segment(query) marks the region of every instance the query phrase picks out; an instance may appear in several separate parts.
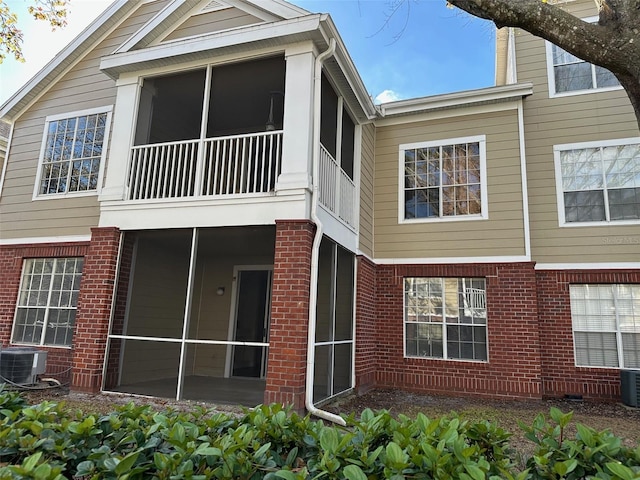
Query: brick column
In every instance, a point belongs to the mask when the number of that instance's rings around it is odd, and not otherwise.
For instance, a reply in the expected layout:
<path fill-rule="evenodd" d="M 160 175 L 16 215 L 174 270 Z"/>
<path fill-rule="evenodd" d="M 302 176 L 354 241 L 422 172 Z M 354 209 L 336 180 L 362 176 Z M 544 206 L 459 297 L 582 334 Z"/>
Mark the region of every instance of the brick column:
<path fill-rule="evenodd" d="M 298 411 L 304 410 L 304 403 L 309 305 L 311 254 L 315 226 L 311 222 L 304 220 L 276 221 L 276 234 L 273 277 L 268 365 L 264 403 L 280 403 L 290 405 Z"/>
<path fill-rule="evenodd" d="M 115 226 L 105 228 L 93 228 L 91 242 L 85 259 L 78 303 L 78 307 L 73 345 L 74 350 L 73 359 L 73 371 L 71 389 L 80 391 L 99 392 L 101 385 L 103 364 L 104 360 L 114 285 L 116 277 L 120 232 Z"/>
<path fill-rule="evenodd" d="M 375 387 L 376 358 L 378 345 L 375 338 L 376 300 L 376 292 L 375 285 L 376 275 L 375 264 L 365 257 L 361 256 L 356 259 L 358 263 L 357 274 L 356 297 L 356 339 L 355 362 L 356 386 L 358 393 L 363 393 Z"/>

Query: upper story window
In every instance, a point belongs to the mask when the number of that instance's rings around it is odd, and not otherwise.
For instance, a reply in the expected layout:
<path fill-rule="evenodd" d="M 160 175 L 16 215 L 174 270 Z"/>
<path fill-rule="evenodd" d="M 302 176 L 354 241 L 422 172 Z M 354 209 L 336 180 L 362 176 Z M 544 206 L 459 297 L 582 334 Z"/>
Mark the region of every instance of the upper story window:
<path fill-rule="evenodd" d="M 580 284 L 570 286 L 570 298 L 575 354 L 576 366 L 602 367 L 640 368 L 640 285 L 626 284 Z"/>
<path fill-rule="evenodd" d="M 84 111 L 47 117 L 45 127 L 34 197 L 53 196 L 62 196 L 96 192 L 99 188 L 106 155 L 106 149 L 112 106 Z"/>
<path fill-rule="evenodd" d="M 556 96 L 569 95 L 616 89 L 622 88 L 615 76 L 605 68 L 588 63 L 550 42 L 546 42 L 547 63 L 549 92 L 550 97 Z M 591 23 L 597 22 L 597 17 L 583 19 Z"/>
<path fill-rule="evenodd" d="M 622 139 L 605 142 L 595 142 L 554 146 L 555 165 L 560 225 L 603 225 L 611 222 L 622 223 L 637 223 L 640 219 L 640 139 Z"/>
<path fill-rule="evenodd" d="M 20 290 L 19 291 L 12 336 L 12 343 L 57 346 L 71 346 L 76 314 L 80 284 L 83 266 L 83 258 L 36 258 L 24 260 Z"/>
<path fill-rule="evenodd" d="M 455 278 L 413 277 L 404 279 L 405 355 L 409 357 L 422 357 L 461 360 L 488 361 L 487 335 L 486 284 L 485 278 Z"/>
<path fill-rule="evenodd" d="M 476 219 L 486 218 L 487 207 L 486 188 L 486 149 L 484 136 L 477 136 L 439 141 L 400 145 L 400 157 L 399 222 L 414 221 Z"/>

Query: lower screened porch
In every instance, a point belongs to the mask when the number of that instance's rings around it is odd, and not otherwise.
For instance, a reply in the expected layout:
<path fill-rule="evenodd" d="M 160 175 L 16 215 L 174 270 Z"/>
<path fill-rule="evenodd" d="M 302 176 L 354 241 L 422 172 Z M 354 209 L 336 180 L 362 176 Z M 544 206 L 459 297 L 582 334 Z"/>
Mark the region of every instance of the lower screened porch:
<path fill-rule="evenodd" d="M 102 391 L 157 397 L 254 406 L 268 401 L 269 359 L 286 370 L 298 370 L 296 377 L 304 376 L 306 363 L 289 356 L 289 345 L 280 338 L 271 338 L 274 280 L 277 290 L 290 289 L 290 306 L 297 307 L 296 291 L 300 282 L 307 285 L 304 295 L 309 298 L 310 268 L 282 269 L 282 253 L 276 256 L 277 226 L 255 226 L 127 232 L 123 236 L 115 306 L 108 342 Z M 325 399 L 353 387 L 353 341 L 354 255 L 325 237 L 319 251 L 317 327 L 315 333 L 314 402 Z M 308 314 L 308 309 L 296 322 L 298 348 L 306 349 Z M 310 249 L 283 253 L 294 257 L 310 256 Z M 310 266 L 311 258 L 293 258 L 298 261 Z M 271 377 L 281 377 L 281 372 L 271 370 Z M 287 272 L 274 279 L 274 265 L 277 272 Z"/>

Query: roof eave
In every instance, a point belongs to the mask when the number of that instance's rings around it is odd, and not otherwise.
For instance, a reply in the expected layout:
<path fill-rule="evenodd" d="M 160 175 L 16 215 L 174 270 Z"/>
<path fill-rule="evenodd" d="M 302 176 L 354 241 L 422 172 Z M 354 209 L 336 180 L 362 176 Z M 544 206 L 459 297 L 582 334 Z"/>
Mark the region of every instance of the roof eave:
<path fill-rule="evenodd" d="M 0 108 L 0 118 L 13 122 L 28 105 L 54 83 L 56 78 L 64 72 L 68 67 L 85 54 L 88 49 L 100 36 L 108 31 L 139 3 L 129 0 L 118 0 L 112 4 L 90 24 L 21 88 L 8 99 Z"/>
<path fill-rule="evenodd" d="M 489 87 L 480 89 L 469 90 L 451 93 L 413 99 L 396 101 L 382 104 L 378 107 L 381 116 L 385 118 L 403 115 L 421 113 L 436 110 L 440 110 L 448 108 L 454 108 L 476 104 L 500 102 L 519 99 L 533 94 L 533 84 L 529 82 L 523 83 Z"/>
<path fill-rule="evenodd" d="M 261 42 L 270 43 L 276 42 L 284 45 L 290 39 L 306 38 L 310 40 L 317 40 L 317 33 L 321 15 L 310 15 L 305 17 L 301 17 L 274 23 L 253 25 L 229 31 L 216 32 L 195 38 L 191 38 L 176 40 L 138 50 L 113 54 L 102 57 L 100 67 L 103 72 L 112 78 L 117 79 L 121 74 L 154 67 L 158 62 L 162 62 L 169 58 L 176 63 L 187 62 L 210 54 L 214 51 L 221 53 L 233 48 L 246 49 L 253 48 Z"/>

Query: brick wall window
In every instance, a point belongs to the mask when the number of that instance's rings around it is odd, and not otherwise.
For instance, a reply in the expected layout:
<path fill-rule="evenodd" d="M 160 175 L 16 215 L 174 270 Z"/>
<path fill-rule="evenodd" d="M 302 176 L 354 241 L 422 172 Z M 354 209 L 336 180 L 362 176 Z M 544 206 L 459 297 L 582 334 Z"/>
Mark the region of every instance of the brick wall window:
<path fill-rule="evenodd" d="M 486 287 L 485 278 L 452 278 L 412 277 L 404 279 L 405 356 L 410 357 L 424 357 L 445 359 L 487 361 L 488 357 L 487 340 Z"/>
<path fill-rule="evenodd" d="M 486 218 L 486 174 L 485 169 L 486 159 L 485 136 L 478 136 L 438 141 L 400 145 L 400 179 L 399 222 L 414 221 L 477 219 Z"/>
<path fill-rule="evenodd" d="M 104 169 L 106 150 L 106 140 L 108 136 L 111 113 L 111 106 L 85 111 L 47 117 L 40 160 L 38 167 L 38 179 L 34 193 L 34 198 L 54 195 L 59 196 L 86 194 L 95 194 L 100 188 L 100 178 Z"/>
<path fill-rule="evenodd" d="M 11 342 L 21 344 L 60 346 L 71 346 L 78 300 L 79 288 L 83 265 L 83 258 L 41 258 L 37 259 L 28 259 L 24 261 Z"/>
<path fill-rule="evenodd" d="M 570 286 L 570 295 L 576 366 L 604 367 L 640 368 L 640 285 L 620 284 L 609 285 L 599 284 L 576 284 Z"/>
<path fill-rule="evenodd" d="M 554 146 L 560 225 L 582 225 L 586 224 L 603 225 L 610 222 L 621 223 L 638 223 L 640 219 L 640 142 L 636 139 L 623 139 L 604 142 L 561 145 Z"/>

